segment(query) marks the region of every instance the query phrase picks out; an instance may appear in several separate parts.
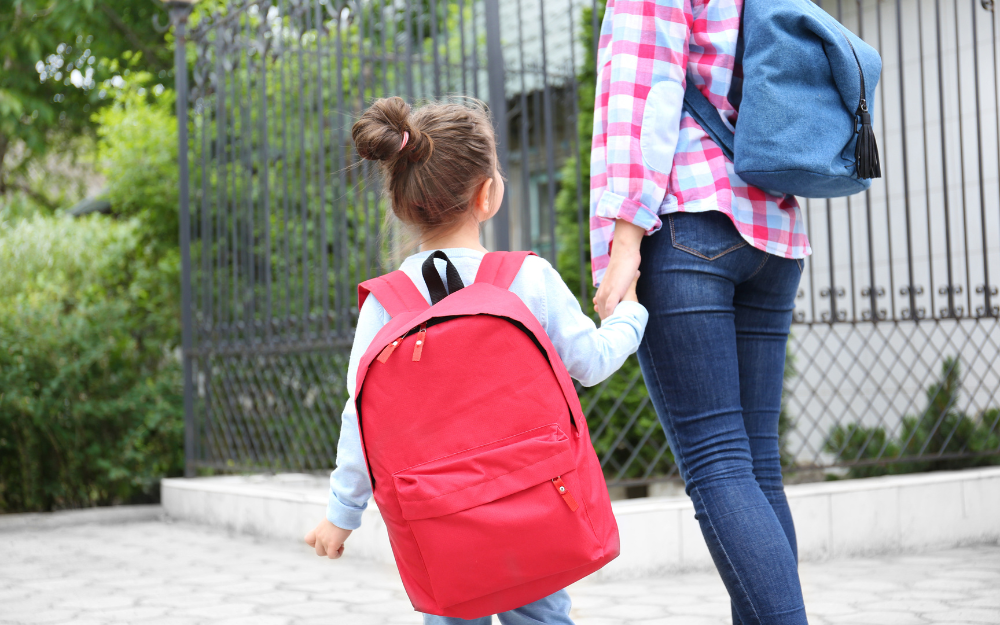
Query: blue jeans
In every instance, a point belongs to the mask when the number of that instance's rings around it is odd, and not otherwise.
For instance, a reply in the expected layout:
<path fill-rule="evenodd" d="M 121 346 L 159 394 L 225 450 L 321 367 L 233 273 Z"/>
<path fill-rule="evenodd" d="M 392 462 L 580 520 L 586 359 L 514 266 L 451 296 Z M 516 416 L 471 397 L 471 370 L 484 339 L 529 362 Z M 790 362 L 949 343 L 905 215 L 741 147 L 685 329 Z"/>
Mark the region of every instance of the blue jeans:
<path fill-rule="evenodd" d="M 566 590 L 560 590 L 552 595 L 518 608 L 497 615 L 501 625 L 574 625 L 569 616 L 571 601 Z M 452 617 L 445 617 L 423 614 L 424 625 L 490 625 L 493 617 L 487 616 L 476 619 L 463 619 Z"/>
<path fill-rule="evenodd" d="M 731 598 L 735 625 L 765 625 L 805 624 L 806 618 L 798 575 L 795 530 L 782 485 L 778 433 L 786 345 L 803 262 L 767 254 L 745 243 L 726 215 L 712 211 L 704 213 L 675 213 L 668 216 L 662 229 L 642 242 L 638 299 L 651 313 L 638 356 L 650 397 L 666 434 L 710 552 Z"/>

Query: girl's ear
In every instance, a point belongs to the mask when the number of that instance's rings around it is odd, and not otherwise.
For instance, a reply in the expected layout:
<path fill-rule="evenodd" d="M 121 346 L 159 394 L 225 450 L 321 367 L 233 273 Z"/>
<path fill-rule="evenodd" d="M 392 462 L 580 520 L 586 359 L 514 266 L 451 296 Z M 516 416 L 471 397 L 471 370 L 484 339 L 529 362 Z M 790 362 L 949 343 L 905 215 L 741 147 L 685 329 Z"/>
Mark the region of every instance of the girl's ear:
<path fill-rule="evenodd" d="M 492 214 L 491 193 L 494 179 L 490 178 L 483 182 L 476 194 L 473 203 L 473 210 L 478 221 L 483 222 L 490 218 Z"/>

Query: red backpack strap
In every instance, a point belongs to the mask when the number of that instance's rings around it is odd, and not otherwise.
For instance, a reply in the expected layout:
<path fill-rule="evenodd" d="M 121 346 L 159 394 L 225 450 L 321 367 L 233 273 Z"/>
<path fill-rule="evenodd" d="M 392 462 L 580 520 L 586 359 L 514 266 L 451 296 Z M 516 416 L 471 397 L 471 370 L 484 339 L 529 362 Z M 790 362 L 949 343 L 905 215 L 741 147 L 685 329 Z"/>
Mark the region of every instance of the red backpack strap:
<path fill-rule="evenodd" d="M 362 283 L 358 285 L 358 306 L 359 312 L 368 295 L 373 294 L 389 315 L 395 317 L 402 312 L 419 312 L 429 307 L 428 303 L 410 279 L 403 271 L 398 270 Z"/>
<path fill-rule="evenodd" d="M 519 271 L 526 257 L 535 254 L 529 251 L 519 251 L 517 252 L 492 252 L 485 255 L 479 267 L 475 281 L 477 283 L 489 283 L 503 289 L 508 289 Z"/>

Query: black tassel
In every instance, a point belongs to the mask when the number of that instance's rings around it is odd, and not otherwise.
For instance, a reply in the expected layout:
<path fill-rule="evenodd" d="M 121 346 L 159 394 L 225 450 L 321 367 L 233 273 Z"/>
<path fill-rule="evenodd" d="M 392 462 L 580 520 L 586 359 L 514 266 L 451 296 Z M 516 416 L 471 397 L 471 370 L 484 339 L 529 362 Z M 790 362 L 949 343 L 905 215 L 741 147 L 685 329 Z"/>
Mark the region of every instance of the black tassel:
<path fill-rule="evenodd" d="M 863 100 L 856 113 L 861 119 L 861 126 L 858 135 L 855 152 L 855 160 L 856 174 L 859 178 L 868 179 L 881 177 L 881 171 L 877 144 L 871 122 L 871 117 L 866 104 Z"/>

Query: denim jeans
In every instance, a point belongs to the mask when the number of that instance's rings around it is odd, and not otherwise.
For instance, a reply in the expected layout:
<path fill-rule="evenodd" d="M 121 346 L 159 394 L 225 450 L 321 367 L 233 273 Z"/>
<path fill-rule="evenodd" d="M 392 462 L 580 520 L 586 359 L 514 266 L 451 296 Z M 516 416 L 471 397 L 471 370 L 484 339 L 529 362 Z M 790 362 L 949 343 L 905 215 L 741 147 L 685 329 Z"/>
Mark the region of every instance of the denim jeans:
<path fill-rule="evenodd" d="M 712 211 L 703 213 L 674 213 L 667 216 L 665 227 L 642 242 L 638 299 L 651 313 L 638 356 L 650 397 L 666 434 L 710 552 L 731 599 L 735 625 L 765 625 L 805 624 L 806 618 L 798 575 L 795 530 L 782 484 L 778 430 L 786 345 L 803 262 L 767 254 L 745 243 L 726 215 Z"/>
<path fill-rule="evenodd" d="M 569 616 L 571 605 L 571 600 L 566 590 L 561 590 L 549 596 L 516 609 L 505 612 L 497 615 L 501 625 L 574 625 Z M 445 617 L 423 614 L 424 625 L 490 625 L 493 617 L 487 616 L 476 619 L 463 619 L 452 617 Z"/>

